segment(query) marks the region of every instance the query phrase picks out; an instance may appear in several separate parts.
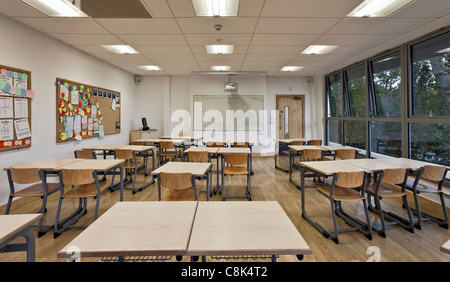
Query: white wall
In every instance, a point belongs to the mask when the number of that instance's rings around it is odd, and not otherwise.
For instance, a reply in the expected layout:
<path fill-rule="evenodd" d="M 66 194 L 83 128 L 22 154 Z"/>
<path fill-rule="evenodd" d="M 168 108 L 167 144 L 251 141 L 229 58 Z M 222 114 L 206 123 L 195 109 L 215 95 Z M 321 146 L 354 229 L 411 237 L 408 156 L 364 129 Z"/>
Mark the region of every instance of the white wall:
<path fill-rule="evenodd" d="M 135 94 L 136 86 L 134 82 L 134 77 L 126 72 L 66 45 L 48 36 L 33 30 L 22 24 L 0 16 L 0 32 L 7 40 L 3 40 L 0 55 L 0 64 L 31 71 L 32 83 L 32 89 L 35 93 L 32 103 L 32 147 L 19 150 L 0 152 L 0 167 L 2 168 L 29 161 L 50 157 L 73 158 L 73 150 L 101 142 L 124 144 L 129 141 L 129 130 L 134 128 L 133 120 L 137 118 L 134 114 Z M 57 77 L 114 90 L 121 92 L 121 134 L 107 135 L 103 138 L 91 138 L 81 141 L 75 141 L 56 144 L 56 87 L 55 83 Z M 9 193 L 9 188 L 6 173 L 3 169 L 0 175 L 0 204 L 4 204 L 7 200 Z"/>

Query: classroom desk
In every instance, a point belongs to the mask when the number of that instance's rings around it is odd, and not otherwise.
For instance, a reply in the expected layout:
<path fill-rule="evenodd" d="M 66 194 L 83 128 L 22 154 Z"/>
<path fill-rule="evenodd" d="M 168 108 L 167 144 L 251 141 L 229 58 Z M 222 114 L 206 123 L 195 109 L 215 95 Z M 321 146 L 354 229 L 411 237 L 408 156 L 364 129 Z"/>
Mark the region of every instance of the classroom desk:
<path fill-rule="evenodd" d="M 209 156 L 216 154 L 219 149 L 218 147 L 191 147 L 185 151 L 185 154 L 187 154 L 190 152 L 208 152 Z M 220 173 L 219 166 L 219 160 L 217 160 L 216 165 L 217 167 L 215 173 L 216 171 L 217 179 L 216 188 L 214 190 L 218 189 L 217 187 L 219 187 L 219 171 Z M 215 172 L 213 171 L 212 171 L 210 172 Z M 212 194 L 209 195 L 212 196 Z"/>
<path fill-rule="evenodd" d="M 301 154 L 299 153 L 305 149 L 316 149 L 324 151 L 328 150 L 320 146 L 308 145 L 290 145 L 288 146 L 289 150 L 289 181 L 295 185 L 296 187 L 300 189 L 301 187 L 292 177 L 293 170 L 294 171 L 299 171 L 300 169 L 301 168 L 296 169 L 297 165 L 295 163 L 295 156 Z"/>
<path fill-rule="evenodd" d="M 101 216 L 64 248 L 57 253 L 57 258 L 70 258 L 75 259 L 85 257 L 118 257 L 120 262 L 131 256 L 182 256 L 186 254 L 197 205 L 195 201 L 183 202 L 177 201 L 153 202 L 118 202 Z"/>
<path fill-rule="evenodd" d="M 18 214 L 16 215 L 0 215 L 0 252 L 8 252 L 27 251 L 27 262 L 35 262 L 35 239 L 34 234 L 31 230 L 29 226 L 39 220 L 43 215 L 41 214 Z M 24 237 L 27 243 L 17 243 L 9 244 L 13 241 L 19 237 Z"/>
<path fill-rule="evenodd" d="M 443 244 L 440 248 L 441 251 L 445 253 L 450 254 L 450 240 L 447 241 L 447 242 Z"/>
<path fill-rule="evenodd" d="M 159 173 L 163 172 L 168 173 L 191 173 L 194 177 L 198 177 L 207 176 L 207 199 L 209 202 L 210 194 L 210 182 L 209 171 L 212 163 L 201 163 L 179 162 L 169 162 L 155 170 L 150 173 L 154 177 L 158 177 Z M 158 184 L 158 202 L 161 198 L 161 190 Z"/>
<path fill-rule="evenodd" d="M 426 165 L 431 165 L 442 166 L 437 164 L 416 160 L 404 158 L 380 158 L 376 160 L 383 162 L 398 165 L 404 168 L 408 169 L 412 171 L 416 171 L 420 169 L 422 167 Z"/>
<path fill-rule="evenodd" d="M 280 153 L 279 148 L 280 143 L 284 144 L 285 145 L 289 145 L 293 142 L 296 141 L 307 142 L 308 140 L 309 139 L 301 138 L 294 138 L 290 139 L 275 139 L 275 157 L 274 155 L 275 161 L 275 168 L 287 172 L 289 172 L 289 169 L 286 169 L 278 166 L 277 160 Z"/>
<path fill-rule="evenodd" d="M 106 144 L 98 144 L 100 145 L 96 145 L 84 148 L 83 149 L 98 151 L 103 151 L 103 157 L 105 160 L 107 155 L 110 155 L 115 156 L 114 151 L 119 148 L 125 145 Z"/>
<path fill-rule="evenodd" d="M 148 161 L 148 157 L 151 156 L 152 158 L 152 170 L 156 169 L 155 168 L 155 155 L 156 157 L 155 150 L 156 146 L 138 145 L 126 145 L 121 147 L 117 149 L 125 149 L 132 150 L 137 153 L 136 154 L 137 157 L 143 157 L 144 159 L 144 163 L 145 167 L 144 168 L 144 172 L 145 176 L 151 175 L 149 171 L 147 171 Z M 139 191 L 141 191 L 153 183 L 149 183 L 140 188 Z"/>
<path fill-rule="evenodd" d="M 204 261 L 206 256 L 259 256 L 259 258 L 270 257 L 275 261 L 277 255 L 297 255 L 300 260 L 305 254 L 312 254 L 311 250 L 278 202 L 274 201 L 232 202 L 198 202 L 197 210 L 187 251 L 187 256 L 202 256 Z"/>

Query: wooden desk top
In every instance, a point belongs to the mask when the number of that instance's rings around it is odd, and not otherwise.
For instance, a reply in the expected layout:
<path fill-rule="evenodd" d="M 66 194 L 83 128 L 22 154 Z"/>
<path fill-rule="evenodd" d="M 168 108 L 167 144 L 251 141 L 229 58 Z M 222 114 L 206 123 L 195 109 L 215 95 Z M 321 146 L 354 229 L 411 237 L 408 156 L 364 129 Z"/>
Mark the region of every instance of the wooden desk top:
<path fill-rule="evenodd" d="M 122 147 L 126 145 L 105 144 L 99 144 L 101 145 L 96 145 L 84 148 L 82 149 L 97 150 L 114 150 Z"/>
<path fill-rule="evenodd" d="M 311 250 L 278 202 L 264 201 L 240 202 L 241 201 L 215 202 L 199 202 L 195 218 L 189 245 L 187 255 L 267 255 L 291 255 L 312 254 Z"/>
<path fill-rule="evenodd" d="M 385 169 L 395 169 L 406 168 L 399 165 L 380 161 L 377 159 L 349 159 L 345 160 L 339 160 L 339 163 L 347 163 L 351 165 L 359 167 L 367 171 L 375 172 L 376 171 L 381 171 Z"/>
<path fill-rule="evenodd" d="M 251 152 L 250 148 L 246 148 L 230 147 L 220 147 L 218 151 L 216 152 L 219 154 L 251 154 Z"/>
<path fill-rule="evenodd" d="M 344 146 L 336 145 L 322 145 L 324 146 L 320 145 L 322 146 L 318 146 L 325 149 L 329 151 L 343 150 L 352 149 L 356 149 L 357 151 L 361 149 Z"/>
<path fill-rule="evenodd" d="M 443 244 L 440 248 L 441 251 L 446 253 L 450 254 L 450 240 L 447 241 L 447 242 Z"/>
<path fill-rule="evenodd" d="M 71 257 L 73 253 L 67 250 L 72 246 L 78 248 L 82 257 L 125 256 L 181 255 L 185 256 L 197 205 L 197 202 L 170 201 L 164 202 L 157 202 L 153 201 L 143 202 L 131 201 L 133 202 L 118 202 L 95 221 L 56 255 L 60 258 Z"/>
<path fill-rule="evenodd" d="M 432 165 L 439 166 L 441 165 L 420 161 L 411 159 L 403 158 L 381 158 L 377 159 L 377 160 L 382 162 L 399 165 L 405 168 L 413 170 L 417 170 L 424 166 L 425 165 Z"/>
<path fill-rule="evenodd" d="M 276 142 L 290 144 L 288 143 L 292 143 L 294 141 L 302 141 L 306 142 L 310 140 L 309 139 L 303 138 L 294 138 L 290 139 L 275 139 Z"/>
<path fill-rule="evenodd" d="M 50 158 L 46 159 L 42 159 L 12 166 L 10 167 L 15 168 L 35 168 L 49 170 L 57 169 L 65 165 L 81 161 L 81 159 L 69 158 L 70 159 L 56 158 Z M 6 171 L 9 168 L 5 168 Z"/>
<path fill-rule="evenodd" d="M 211 165 L 211 163 L 202 163 L 182 162 L 169 162 L 151 172 L 151 175 L 157 175 L 162 172 L 173 173 L 191 173 L 196 176 L 202 176 L 206 174 Z"/>
<path fill-rule="evenodd" d="M 335 174 L 333 173 L 342 172 L 350 172 L 363 171 L 361 170 L 367 171 L 360 167 L 358 167 L 342 161 L 343 160 L 339 160 L 335 161 L 318 161 L 304 162 L 300 162 L 300 166 L 306 167 L 319 173 L 323 175 L 329 176 Z"/>
<path fill-rule="evenodd" d="M 131 150 L 140 152 L 149 150 L 154 149 L 152 150 L 156 149 L 156 146 L 152 146 L 138 145 L 126 145 L 119 148 L 118 148 L 119 150 L 123 149 L 127 150 Z"/>
<path fill-rule="evenodd" d="M 318 149 L 323 151 L 327 150 L 320 146 L 308 145 L 289 145 L 288 147 L 293 150 L 299 152 L 297 151 L 301 151 L 305 149 Z"/>
<path fill-rule="evenodd" d="M 184 151 L 187 152 L 203 152 L 205 151 L 211 154 L 216 153 L 220 149 L 217 147 L 191 147 Z"/>
<path fill-rule="evenodd" d="M 174 143 L 179 144 L 177 143 L 182 143 L 186 141 L 185 139 L 175 139 L 177 140 L 171 139 L 162 139 L 159 138 L 155 139 L 139 139 L 132 141 L 134 142 L 147 143 L 158 144 L 162 141 L 172 141 Z"/>
<path fill-rule="evenodd" d="M 38 220 L 42 217 L 42 214 L 18 214 L 0 215 L 0 244 L 4 242 L 13 236 Z"/>
<path fill-rule="evenodd" d="M 121 159 L 78 159 L 81 161 L 70 163 L 59 168 L 64 169 L 92 169 L 98 171 L 104 171 L 109 169 L 117 165 L 125 162 L 125 160 Z"/>

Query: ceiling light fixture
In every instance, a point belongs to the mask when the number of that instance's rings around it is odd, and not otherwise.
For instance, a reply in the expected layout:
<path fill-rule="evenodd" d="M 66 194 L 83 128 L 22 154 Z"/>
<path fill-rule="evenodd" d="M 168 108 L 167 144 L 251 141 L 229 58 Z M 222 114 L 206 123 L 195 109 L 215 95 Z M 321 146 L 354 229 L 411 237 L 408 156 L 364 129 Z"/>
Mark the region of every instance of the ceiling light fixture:
<path fill-rule="evenodd" d="M 310 46 L 301 53 L 304 54 L 325 54 L 329 53 L 338 47 L 339 46 L 331 45 L 312 45 Z"/>
<path fill-rule="evenodd" d="M 349 17 L 387 17 L 401 9 L 406 6 L 415 1 L 416 0 L 366 0 L 362 3 L 346 16 Z"/>
<path fill-rule="evenodd" d="M 211 66 L 211 70 L 216 71 L 228 71 L 232 68 L 229 66 Z"/>
<path fill-rule="evenodd" d="M 229 17 L 234 16 L 235 18 L 238 14 L 239 0 L 192 0 L 196 16 L 201 17 Z"/>
<path fill-rule="evenodd" d="M 140 68 L 144 70 L 153 71 L 157 71 L 161 70 L 161 68 L 155 65 L 150 65 L 148 66 L 137 66 Z"/>
<path fill-rule="evenodd" d="M 88 17 L 88 15 L 83 12 L 78 6 L 71 3 L 73 1 L 59 0 L 19 0 L 22 2 L 41 12 L 50 17 Z"/>
<path fill-rule="evenodd" d="M 102 45 L 102 47 L 114 53 L 121 54 L 137 54 L 138 52 L 134 49 L 131 47 L 127 45 Z"/>
<path fill-rule="evenodd" d="M 207 45 L 205 46 L 207 54 L 232 54 L 234 50 L 234 45 Z"/>
<path fill-rule="evenodd" d="M 286 66 L 282 68 L 281 71 L 290 72 L 302 70 L 305 67 L 299 66 Z"/>

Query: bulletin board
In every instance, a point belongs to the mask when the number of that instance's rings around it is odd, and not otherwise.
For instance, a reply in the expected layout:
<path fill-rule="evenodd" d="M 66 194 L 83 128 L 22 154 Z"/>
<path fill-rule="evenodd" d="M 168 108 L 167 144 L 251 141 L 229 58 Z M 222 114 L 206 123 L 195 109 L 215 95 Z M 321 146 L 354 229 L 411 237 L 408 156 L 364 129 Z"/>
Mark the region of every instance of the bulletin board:
<path fill-rule="evenodd" d="M 21 149 L 31 147 L 31 104 L 34 93 L 31 87 L 31 72 L 24 70 L 2 65 L 0 65 L 0 152 Z"/>
<path fill-rule="evenodd" d="M 121 116 L 120 112 L 121 96 L 120 92 L 100 87 L 93 86 L 60 78 L 57 78 L 56 83 L 57 114 L 56 117 L 56 140 L 58 143 L 95 137 L 101 137 L 107 135 L 120 133 Z"/>

